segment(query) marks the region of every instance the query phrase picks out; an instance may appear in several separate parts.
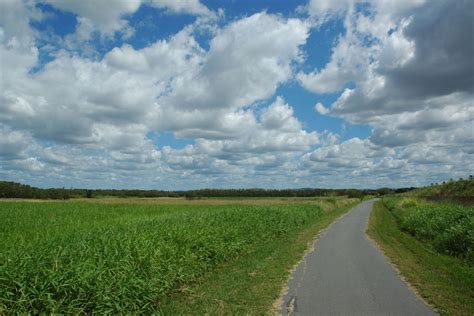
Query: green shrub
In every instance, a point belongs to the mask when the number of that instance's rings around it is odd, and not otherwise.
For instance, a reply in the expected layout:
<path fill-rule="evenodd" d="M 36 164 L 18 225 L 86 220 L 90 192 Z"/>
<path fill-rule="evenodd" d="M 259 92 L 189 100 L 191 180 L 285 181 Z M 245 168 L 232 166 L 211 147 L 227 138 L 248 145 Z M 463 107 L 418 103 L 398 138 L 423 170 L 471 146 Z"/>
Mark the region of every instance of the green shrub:
<path fill-rule="evenodd" d="M 436 251 L 453 256 L 464 258 L 474 265 L 474 209 L 454 204 L 417 202 L 412 200 L 388 199 L 384 200 L 398 221 L 401 229 L 421 240 L 428 241 Z"/>

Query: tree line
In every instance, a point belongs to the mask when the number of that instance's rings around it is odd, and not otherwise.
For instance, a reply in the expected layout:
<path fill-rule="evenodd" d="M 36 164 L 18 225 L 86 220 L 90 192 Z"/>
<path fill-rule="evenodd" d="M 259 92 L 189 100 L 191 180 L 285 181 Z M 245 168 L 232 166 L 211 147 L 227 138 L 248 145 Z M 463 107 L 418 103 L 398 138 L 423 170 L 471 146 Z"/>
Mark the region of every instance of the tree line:
<path fill-rule="evenodd" d="M 157 198 L 164 197 L 183 197 L 189 199 L 196 199 L 210 197 L 308 197 L 331 196 L 345 196 L 357 198 L 361 198 L 367 195 L 381 195 L 406 192 L 415 188 L 407 188 L 393 189 L 387 188 L 358 190 L 360 189 L 329 189 L 313 188 L 291 189 L 262 189 L 258 188 L 240 189 L 204 189 L 184 191 L 177 191 L 125 189 L 80 189 L 52 188 L 44 189 L 10 181 L 0 181 L 0 198 L 19 198 L 42 199 L 58 199 L 81 198 L 89 198 L 105 196 L 122 197 L 124 198 L 129 197 Z"/>

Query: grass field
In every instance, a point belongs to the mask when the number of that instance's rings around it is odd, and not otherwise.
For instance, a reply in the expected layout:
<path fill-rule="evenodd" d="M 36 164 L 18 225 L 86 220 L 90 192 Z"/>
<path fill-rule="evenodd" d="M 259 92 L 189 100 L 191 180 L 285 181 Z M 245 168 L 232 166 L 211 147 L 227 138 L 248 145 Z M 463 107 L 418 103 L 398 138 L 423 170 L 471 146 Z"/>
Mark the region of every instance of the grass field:
<path fill-rule="evenodd" d="M 164 312 L 168 313 L 193 312 L 245 313 L 269 311 L 288 275 L 288 270 L 299 258 L 314 234 L 346 211 L 356 200 L 338 199 L 273 200 L 273 203 L 256 199 L 253 203 L 230 200 L 202 201 L 168 201 L 164 204 L 154 201 L 113 201 L 23 202 L 0 202 L 0 314 L 21 312 L 74 313 Z M 195 306 L 189 311 L 191 301 Z"/>
<path fill-rule="evenodd" d="M 473 210 L 457 205 L 430 203 L 415 199 L 398 198 L 385 199 L 375 204 L 374 209 L 371 215 L 367 232 L 379 245 L 405 278 L 418 292 L 425 300 L 437 308 L 442 315 L 474 315 L 474 267 L 468 263 L 470 259 L 467 255 L 471 248 L 469 238 L 473 237 L 474 227 L 472 220 Z"/>

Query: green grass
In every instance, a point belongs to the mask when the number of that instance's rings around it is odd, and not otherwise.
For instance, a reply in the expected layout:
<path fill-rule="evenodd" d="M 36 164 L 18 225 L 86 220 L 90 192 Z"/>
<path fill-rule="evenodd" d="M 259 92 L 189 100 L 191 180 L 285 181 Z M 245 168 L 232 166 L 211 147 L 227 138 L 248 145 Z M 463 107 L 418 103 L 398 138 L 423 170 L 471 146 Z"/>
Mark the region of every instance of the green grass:
<path fill-rule="evenodd" d="M 200 205 L 112 204 L 73 202 L 34 203 L 30 202 L 0 202 L 0 314 L 29 312 L 64 313 L 117 313 L 121 312 L 172 313 L 183 311 L 199 313 L 208 312 L 241 312 L 268 311 L 287 277 L 289 269 L 303 252 L 306 244 L 317 231 L 348 209 L 347 200 L 338 200 L 334 204 L 337 210 L 330 211 L 326 202 L 321 205 L 296 202 L 276 205 Z M 197 303 L 195 309 L 189 310 L 191 302 Z"/>
<path fill-rule="evenodd" d="M 411 191 L 406 193 L 407 196 L 430 197 L 470 197 L 470 198 L 474 197 L 474 179 L 466 179 L 464 180 L 448 181 L 448 182 L 440 184 L 428 186 Z"/>
<path fill-rule="evenodd" d="M 367 232 L 379 245 L 405 278 L 427 302 L 436 307 L 442 315 L 474 315 L 474 270 L 465 260 L 440 253 L 433 248 L 432 243 L 425 239 L 420 240 L 401 230 L 393 213 L 381 201 L 376 203 L 370 217 L 369 226 Z M 397 216 L 408 216 L 409 210 L 418 201 L 405 201 L 407 209 L 402 209 Z M 396 202 L 392 200 L 389 204 Z"/>
<path fill-rule="evenodd" d="M 384 203 L 395 217 L 401 229 L 422 241 L 429 244 L 438 252 L 465 259 L 474 267 L 474 208 L 446 202 L 439 203 L 427 202 L 422 200 L 391 197 L 393 198 L 384 198 Z"/>
<path fill-rule="evenodd" d="M 352 203 L 340 206 L 331 211 L 326 213 L 315 222 L 305 228 L 298 235 L 287 235 L 282 239 L 268 241 L 265 245 L 230 263 L 222 265 L 215 271 L 203 280 L 185 288 L 183 292 L 168 298 L 162 306 L 162 311 L 166 314 L 252 314 L 256 315 L 274 312 L 271 308 L 273 303 L 279 298 L 282 287 L 286 285 L 291 268 L 300 260 L 304 252 L 317 233 L 332 223 L 335 219 L 348 211 L 359 199 L 353 199 Z"/>

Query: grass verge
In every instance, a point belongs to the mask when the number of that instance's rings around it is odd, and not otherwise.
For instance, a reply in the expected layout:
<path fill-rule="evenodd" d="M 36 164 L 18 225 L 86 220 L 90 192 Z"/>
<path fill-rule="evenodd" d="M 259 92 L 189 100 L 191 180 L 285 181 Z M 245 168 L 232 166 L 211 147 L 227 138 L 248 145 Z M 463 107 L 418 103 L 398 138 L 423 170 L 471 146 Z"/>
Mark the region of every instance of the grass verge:
<path fill-rule="evenodd" d="M 437 309 L 441 315 L 474 315 L 474 269 L 468 265 L 465 261 L 435 252 L 427 245 L 400 230 L 394 217 L 385 206 L 381 200 L 375 204 L 371 214 L 367 231 L 368 235 L 375 240 L 392 262 L 398 269 L 403 277 L 415 288 L 420 296 Z"/>

